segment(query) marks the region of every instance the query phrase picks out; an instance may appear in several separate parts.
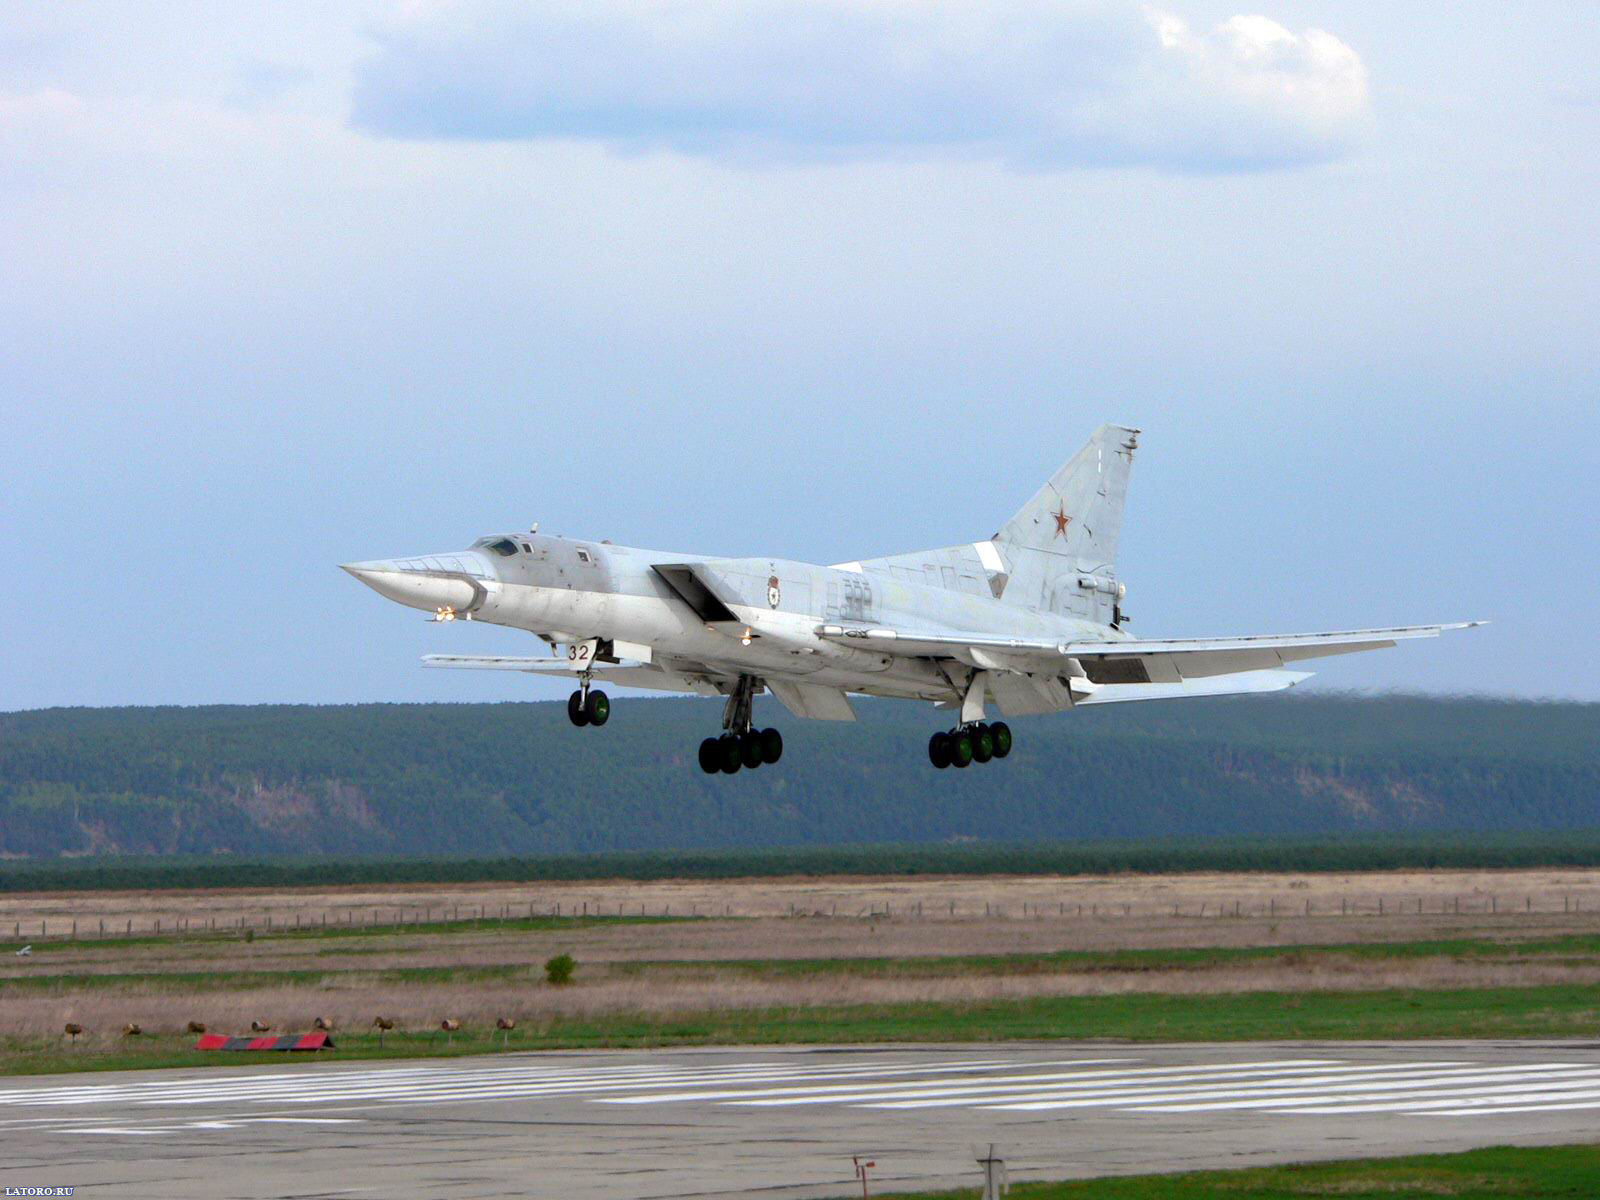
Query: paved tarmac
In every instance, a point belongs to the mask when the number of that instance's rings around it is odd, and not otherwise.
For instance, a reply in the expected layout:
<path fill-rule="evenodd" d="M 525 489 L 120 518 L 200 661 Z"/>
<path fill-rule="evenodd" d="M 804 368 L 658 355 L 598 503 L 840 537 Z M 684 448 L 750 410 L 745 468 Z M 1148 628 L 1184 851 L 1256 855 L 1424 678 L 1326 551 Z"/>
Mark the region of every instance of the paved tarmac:
<path fill-rule="evenodd" d="M 135 1198 L 422 1197 L 558 1197 L 588 1200 L 755 1196 L 789 1198 L 859 1195 L 851 1156 L 869 1160 L 872 1192 L 976 1185 L 975 1157 L 992 1141 L 1016 1181 L 1463 1149 L 1488 1144 L 1591 1141 L 1600 1111 L 1600 1043 L 1543 1042 L 1130 1045 L 1063 1043 L 719 1049 L 517 1054 L 386 1064 L 283 1060 L 248 1068 L 39 1077 L 0 1081 L 0 1187 L 76 1185 L 78 1196 Z"/>

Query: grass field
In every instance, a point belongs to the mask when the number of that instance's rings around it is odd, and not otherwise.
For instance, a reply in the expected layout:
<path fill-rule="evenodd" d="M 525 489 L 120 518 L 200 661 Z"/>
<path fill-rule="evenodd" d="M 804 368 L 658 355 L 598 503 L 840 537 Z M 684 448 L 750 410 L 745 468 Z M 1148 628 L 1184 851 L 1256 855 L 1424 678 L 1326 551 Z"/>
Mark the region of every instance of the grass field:
<path fill-rule="evenodd" d="M 365 926 L 311 919 L 331 894 L 191 896 L 191 911 L 268 900 L 300 914 L 267 928 L 150 933 L 130 938 L 71 937 L 38 941 L 26 958 L 0 952 L 0 1073 L 239 1061 L 237 1057 L 193 1053 L 188 1021 L 233 1034 L 260 1020 L 280 1032 L 305 1031 L 318 1016 L 335 1025 L 339 1057 L 391 1057 L 538 1048 L 734 1043 L 988 1040 L 998 1038 L 1234 1039 L 1596 1036 L 1600 1031 L 1600 907 L 1475 904 L 1462 913 L 1442 899 L 1468 886 L 1541 889 L 1538 895 L 1582 894 L 1596 883 L 1585 873 L 1534 872 L 1519 878 L 1428 878 L 1419 904 L 1339 905 L 1335 897 L 1379 898 L 1413 879 L 1325 878 L 1314 888 L 1291 876 L 1103 879 L 1084 908 L 1021 898 L 1041 895 L 1041 880 L 884 881 L 812 880 L 735 882 L 611 905 L 633 912 L 593 916 L 599 898 L 562 905 L 579 916 L 509 915 L 513 902 L 429 894 L 434 920 Z M 147 918 L 176 898 L 96 893 L 79 899 L 101 911 Z M 564 952 L 578 960 L 575 981 L 559 988 L 545 981 L 544 961 Z M 396 1022 L 381 1048 L 370 1030 L 377 1015 Z M 71 898 L 48 896 L 37 900 L 72 920 Z M 500 1017 L 517 1022 L 508 1040 L 490 1036 Z M 444 1017 L 463 1023 L 454 1038 L 435 1033 Z M 62 1034 L 67 1021 L 86 1029 L 74 1044 Z"/>
<path fill-rule="evenodd" d="M 1105 1178 L 1088 1181 L 1013 1184 L 1008 1200 L 1211 1200 L 1217 1196 L 1238 1200 L 1420 1200 L 1447 1197 L 1457 1200 L 1587 1200 L 1600 1194 L 1600 1148 L 1589 1144 L 1546 1147 L 1498 1147 L 1453 1154 L 1358 1160 L 1240 1170 Z M 975 1189 L 934 1193 L 890 1193 L 899 1200 L 974 1200 L 979 1190 Z"/>
<path fill-rule="evenodd" d="M 995 1001 L 721 1009 L 664 1013 L 623 1011 L 522 1022 L 507 1035 L 496 1032 L 491 1021 L 470 1024 L 454 1034 L 414 1029 L 392 1031 L 381 1039 L 370 1027 L 334 1032 L 338 1048 L 327 1055 L 345 1059 L 432 1057 L 510 1050 L 827 1043 L 970 1042 L 1040 1039 L 1159 1041 L 1456 1039 L 1461 1038 L 1595 1037 L 1600 1031 L 1600 994 L 1588 985 L 1489 989 L 1400 989 L 1372 992 L 1255 993 L 1172 996 L 1157 994 L 1048 997 Z M 236 1066 L 252 1059 L 192 1050 L 193 1035 L 161 1033 L 126 1039 L 107 1037 L 76 1046 L 60 1036 L 7 1038 L 0 1046 L 0 1073 L 15 1074 L 178 1066 Z"/>

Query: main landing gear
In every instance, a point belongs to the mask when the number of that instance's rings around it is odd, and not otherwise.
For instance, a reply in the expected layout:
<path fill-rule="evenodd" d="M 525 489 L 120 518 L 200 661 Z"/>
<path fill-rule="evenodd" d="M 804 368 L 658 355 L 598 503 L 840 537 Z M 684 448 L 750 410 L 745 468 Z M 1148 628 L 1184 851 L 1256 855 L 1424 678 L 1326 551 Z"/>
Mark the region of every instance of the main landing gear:
<path fill-rule="evenodd" d="M 742 769 L 754 769 L 779 762 L 783 751 L 783 742 L 780 732 L 774 728 L 759 730 L 753 728 L 752 705 L 759 681 L 750 676 L 741 676 L 726 706 L 723 721 L 725 732 L 719 737 L 710 737 L 703 740 L 698 750 L 698 763 L 706 774 L 733 774 Z"/>
<path fill-rule="evenodd" d="M 698 750 L 698 761 L 702 770 L 708 774 L 734 774 L 742 768 L 754 769 L 767 764 L 775 764 L 781 758 L 783 747 L 782 735 L 774 727 L 763 730 L 748 729 L 740 733 L 728 732 L 718 737 L 709 737 L 703 740 Z"/>
<path fill-rule="evenodd" d="M 1003 722 L 989 724 L 978 722 L 946 732 L 937 732 L 931 736 L 928 747 L 929 759 L 935 768 L 943 769 L 947 767 L 964 768 L 974 762 L 983 763 L 1008 757 L 1013 745 L 1013 735 L 1008 725 Z"/>
<path fill-rule="evenodd" d="M 574 726 L 603 726 L 609 718 L 610 710 L 609 697 L 602 691 L 590 690 L 586 682 L 583 687 L 570 695 L 567 705 L 568 718 Z"/>

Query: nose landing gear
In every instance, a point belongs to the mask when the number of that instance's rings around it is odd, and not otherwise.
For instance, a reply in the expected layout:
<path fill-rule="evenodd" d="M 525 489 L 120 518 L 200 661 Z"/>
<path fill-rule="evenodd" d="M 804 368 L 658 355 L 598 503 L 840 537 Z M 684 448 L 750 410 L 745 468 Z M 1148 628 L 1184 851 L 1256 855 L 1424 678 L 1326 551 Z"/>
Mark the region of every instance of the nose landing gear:
<path fill-rule="evenodd" d="M 941 770 L 951 766 L 962 770 L 974 762 L 983 763 L 1008 756 L 1013 746 L 1012 732 L 1004 722 L 987 723 L 978 722 L 946 732 L 937 732 L 930 737 L 927 754 L 933 766 Z"/>
<path fill-rule="evenodd" d="M 752 700 L 761 683 L 751 676 L 741 676 L 726 706 L 723 722 L 726 731 L 719 737 L 710 737 L 703 740 L 698 750 L 698 763 L 706 774 L 734 774 L 742 768 L 752 770 L 779 762 L 783 751 L 783 739 L 776 728 L 753 729 Z"/>
<path fill-rule="evenodd" d="M 610 704 L 608 696 L 602 691 L 589 689 L 588 681 L 584 681 L 582 687 L 570 695 L 567 705 L 568 718 L 574 726 L 603 726 L 609 720 Z"/>

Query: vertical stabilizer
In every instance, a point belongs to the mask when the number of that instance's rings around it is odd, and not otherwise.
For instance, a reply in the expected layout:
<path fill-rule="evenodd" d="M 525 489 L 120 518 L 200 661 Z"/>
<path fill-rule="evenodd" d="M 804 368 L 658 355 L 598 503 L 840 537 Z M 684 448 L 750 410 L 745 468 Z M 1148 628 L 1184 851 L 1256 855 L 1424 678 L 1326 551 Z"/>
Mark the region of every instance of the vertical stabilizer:
<path fill-rule="evenodd" d="M 1138 430 L 1106 424 L 992 539 L 1010 569 L 1001 599 L 1013 604 L 1112 624 L 1119 592 L 1115 577 L 1115 560 L 1133 452 L 1137 446 Z"/>

